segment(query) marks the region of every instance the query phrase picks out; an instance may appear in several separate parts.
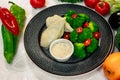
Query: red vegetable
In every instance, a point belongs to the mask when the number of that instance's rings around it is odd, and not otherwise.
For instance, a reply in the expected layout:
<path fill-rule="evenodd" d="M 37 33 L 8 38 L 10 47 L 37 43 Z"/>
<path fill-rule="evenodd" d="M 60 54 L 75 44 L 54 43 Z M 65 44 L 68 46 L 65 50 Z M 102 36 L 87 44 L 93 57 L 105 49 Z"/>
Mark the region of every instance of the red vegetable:
<path fill-rule="evenodd" d="M 36 8 L 40 8 L 44 6 L 45 6 L 45 0 L 30 0 L 30 5 L 31 3 L 32 7 Z"/>
<path fill-rule="evenodd" d="M 77 14 L 73 14 L 72 17 L 73 18 L 77 18 L 78 15 Z"/>
<path fill-rule="evenodd" d="M 87 28 L 89 24 L 89 22 L 85 22 L 83 26 L 85 28 Z"/>
<path fill-rule="evenodd" d="M 18 23 L 16 19 L 10 11 L 6 8 L 1 8 L 0 6 L 0 18 L 3 24 L 12 34 L 17 35 L 19 34 L 19 30 Z"/>
<path fill-rule="evenodd" d="M 87 6 L 91 8 L 95 8 L 95 5 L 101 0 L 84 0 L 86 6 Z"/>
<path fill-rule="evenodd" d="M 63 34 L 63 38 L 69 40 L 70 38 L 70 33 L 68 32 L 66 32 Z"/>
<path fill-rule="evenodd" d="M 100 37 L 100 32 L 94 32 L 93 34 L 94 38 L 99 39 Z"/>
<path fill-rule="evenodd" d="M 104 16 L 108 14 L 110 11 L 110 7 L 109 3 L 100 1 L 100 2 L 96 4 L 95 9 L 97 12 Z"/>
<path fill-rule="evenodd" d="M 82 27 L 78 27 L 76 30 L 78 34 L 82 33 L 83 29 Z"/>
<path fill-rule="evenodd" d="M 85 40 L 84 43 L 85 46 L 89 46 L 91 43 L 91 39 L 89 38 Z"/>

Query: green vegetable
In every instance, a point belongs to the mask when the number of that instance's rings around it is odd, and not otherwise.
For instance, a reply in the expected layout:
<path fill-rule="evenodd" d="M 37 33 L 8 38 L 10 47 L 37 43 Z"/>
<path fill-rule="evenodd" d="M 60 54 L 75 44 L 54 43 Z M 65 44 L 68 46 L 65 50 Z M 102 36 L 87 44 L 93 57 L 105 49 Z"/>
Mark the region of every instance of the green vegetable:
<path fill-rule="evenodd" d="M 14 57 L 15 53 L 13 42 L 13 35 L 3 24 L 1 28 L 2 33 L 2 37 L 4 46 L 4 55 L 6 59 L 7 62 L 10 63 L 11 63 L 12 59 L 13 61 L 13 55 Z"/>
<path fill-rule="evenodd" d="M 66 20 L 70 25 L 72 27 L 75 29 L 79 27 L 82 27 L 85 22 L 88 21 L 89 22 L 90 21 L 90 17 L 86 14 L 82 13 L 78 14 L 74 11 L 70 10 L 65 14 Z M 77 17 L 76 18 L 72 18 L 73 13 L 74 14 L 77 14 Z"/>
<path fill-rule="evenodd" d="M 120 2 L 118 3 L 114 3 L 111 7 L 111 13 L 113 13 L 119 11 L 120 11 Z"/>
<path fill-rule="evenodd" d="M 74 53 L 73 54 L 74 56 L 82 59 L 86 57 L 86 53 L 84 48 L 85 48 L 84 44 L 82 43 L 74 43 Z"/>
<path fill-rule="evenodd" d="M 115 36 L 115 45 L 118 49 L 120 52 L 120 26 L 117 31 L 117 34 Z"/>
<path fill-rule="evenodd" d="M 75 11 L 71 10 L 70 10 L 65 14 L 66 20 L 70 25 L 71 26 L 73 27 L 73 20 L 72 15 L 76 13 Z"/>
<path fill-rule="evenodd" d="M 85 21 L 89 22 L 90 20 L 90 18 L 87 14 L 81 13 L 79 14 L 78 15 L 78 16 L 85 19 Z"/>
<path fill-rule="evenodd" d="M 6 59 L 6 61 L 10 64 L 12 62 L 17 50 L 19 36 L 21 35 L 17 36 L 16 36 L 12 34 L 3 26 L 2 26 L 1 30 L 2 28 L 2 35 L 4 46 L 4 55 Z M 25 15 L 25 10 L 12 2 L 8 2 L 13 4 L 12 5 L 10 8 L 10 12 L 15 16 L 17 20 L 19 25 L 20 30 L 21 32 L 24 25 L 24 22 L 26 18 Z"/>
<path fill-rule="evenodd" d="M 84 0 L 60 0 L 58 1 L 67 2 L 75 3 L 78 2 L 82 2 Z"/>
<path fill-rule="evenodd" d="M 74 30 L 70 33 L 70 40 L 74 45 L 74 51 L 73 55 L 76 57 L 83 59 L 86 58 L 88 53 L 93 53 L 97 48 L 98 44 L 98 40 L 93 37 L 93 33 L 96 32 L 100 31 L 99 30 L 99 29 L 98 25 L 94 22 L 89 20 L 91 19 L 90 18 L 87 14 L 81 13 L 78 14 L 74 11 L 70 10 L 65 14 L 66 20 L 71 26 L 71 28 L 72 26 Z M 89 40 L 91 41 L 89 45 L 87 47 L 85 43 L 87 39 L 91 39 Z M 79 29 L 77 28 L 81 28 L 80 31 L 78 31 Z"/>
<path fill-rule="evenodd" d="M 72 42 L 76 42 L 78 38 L 78 32 L 77 34 L 76 30 L 73 30 L 70 34 L 70 39 Z"/>
<path fill-rule="evenodd" d="M 94 38 L 92 38 L 91 41 L 91 43 L 86 49 L 88 53 L 92 53 L 97 49 L 98 45 L 98 40 L 97 40 Z"/>
<path fill-rule="evenodd" d="M 99 28 L 97 24 L 95 22 L 91 21 L 90 21 L 88 25 L 88 28 L 93 32 L 95 32 L 99 30 Z"/>
<path fill-rule="evenodd" d="M 93 36 L 91 30 L 88 28 L 84 28 L 81 34 L 78 35 L 78 40 L 76 41 L 80 42 L 84 42 L 86 39 L 94 37 Z"/>
<path fill-rule="evenodd" d="M 76 17 L 78 18 L 73 19 L 73 28 L 75 29 L 82 26 L 85 21 L 85 18 L 81 17 Z"/>

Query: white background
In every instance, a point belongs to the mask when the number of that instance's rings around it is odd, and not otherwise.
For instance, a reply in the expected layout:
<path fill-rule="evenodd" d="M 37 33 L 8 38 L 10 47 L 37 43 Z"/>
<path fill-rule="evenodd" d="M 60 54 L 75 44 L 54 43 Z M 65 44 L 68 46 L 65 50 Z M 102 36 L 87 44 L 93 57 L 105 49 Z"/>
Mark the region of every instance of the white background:
<path fill-rule="evenodd" d="M 17 53 L 12 64 L 7 64 L 3 54 L 3 43 L 1 33 L 1 28 L 0 30 L 0 80 L 107 80 L 107 79 L 104 75 L 102 69 L 102 67 L 101 66 L 96 69 L 92 71 L 82 75 L 72 76 L 62 76 L 54 75 L 43 70 L 34 64 L 28 56 L 25 50 L 24 45 L 24 39 L 23 41 L 24 34 L 24 30 L 22 35 L 23 36 L 21 36 L 19 44 Z M 61 2 L 59 2 L 56 0 L 46 0 L 46 4 L 45 7 L 37 9 L 32 8 L 29 2 L 29 0 L 10 0 L 13 2 L 25 9 L 26 13 L 26 17 L 27 17 L 26 21 L 25 26 L 26 27 L 31 18 L 35 15 L 40 11 L 50 6 L 58 4 L 61 4 Z M 0 6 L 3 7 L 4 7 L 9 9 L 11 5 L 11 4 L 8 3 L 9 0 L 0 0 Z M 83 5 L 84 5 L 84 3 L 78 3 L 76 4 Z M 2 23 L 1 22 L 0 20 L 0 27 Z M 107 17 L 105 17 L 103 18 L 107 19 Z"/>

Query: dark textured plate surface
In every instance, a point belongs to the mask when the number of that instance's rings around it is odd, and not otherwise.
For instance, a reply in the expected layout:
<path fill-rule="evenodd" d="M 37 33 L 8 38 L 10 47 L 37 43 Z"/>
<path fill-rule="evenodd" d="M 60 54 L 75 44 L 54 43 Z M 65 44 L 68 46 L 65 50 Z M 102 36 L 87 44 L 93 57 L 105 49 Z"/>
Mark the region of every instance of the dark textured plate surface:
<path fill-rule="evenodd" d="M 40 12 L 35 16 L 32 19 L 28 24 L 25 31 L 24 38 L 24 43 L 26 51 L 28 55 L 34 63 L 44 70 L 51 73 L 59 75 L 68 76 L 70 76 L 82 74 L 90 71 L 101 65 L 101 64 L 104 60 L 109 54 L 111 52 L 112 52 L 114 45 L 113 38 L 113 34 L 110 26 L 103 17 L 102 17 L 98 14 L 92 10 L 85 7 L 79 5 L 69 4 L 60 4 L 62 5 L 57 5 L 47 8 Z M 72 57 L 69 61 L 61 63 L 54 60 L 50 55 L 47 49 L 41 47 L 39 43 L 42 31 L 46 28 L 46 23 L 45 25 L 46 18 L 55 14 L 62 15 L 63 15 L 69 10 L 73 10 L 77 12 L 78 13 L 84 13 L 89 15 L 92 21 L 95 21 L 99 26 L 100 34 L 101 32 L 101 37 L 98 49 L 91 55 L 85 59 L 84 60 L 80 60 Z"/>

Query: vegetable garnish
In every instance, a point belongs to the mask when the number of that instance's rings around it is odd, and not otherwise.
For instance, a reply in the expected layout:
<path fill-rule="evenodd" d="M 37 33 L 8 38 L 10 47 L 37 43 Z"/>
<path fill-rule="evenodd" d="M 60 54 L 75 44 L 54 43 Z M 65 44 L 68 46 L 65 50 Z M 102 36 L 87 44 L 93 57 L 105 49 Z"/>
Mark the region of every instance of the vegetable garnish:
<path fill-rule="evenodd" d="M 86 58 L 89 53 L 92 53 L 97 49 L 98 43 L 100 36 L 99 27 L 97 23 L 93 21 L 91 21 L 89 16 L 87 14 L 81 13 L 78 14 L 74 11 L 70 10 L 65 14 L 66 20 L 71 26 L 74 30 L 70 33 L 70 40 L 74 45 L 74 51 L 73 55 L 76 57 L 83 59 Z M 74 18 L 73 16 L 74 14 Z"/>

